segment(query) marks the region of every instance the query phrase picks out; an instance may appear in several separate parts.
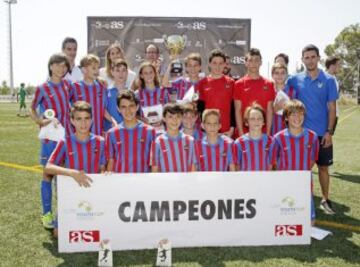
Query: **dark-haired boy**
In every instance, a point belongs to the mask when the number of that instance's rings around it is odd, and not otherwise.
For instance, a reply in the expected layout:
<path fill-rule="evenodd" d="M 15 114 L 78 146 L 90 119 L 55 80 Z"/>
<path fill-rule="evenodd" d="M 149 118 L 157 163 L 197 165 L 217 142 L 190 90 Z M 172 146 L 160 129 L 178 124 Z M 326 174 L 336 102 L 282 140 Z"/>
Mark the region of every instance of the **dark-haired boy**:
<path fill-rule="evenodd" d="M 221 116 L 221 126 L 220 132 L 230 137 L 234 134 L 234 128 L 231 124 L 231 108 L 233 104 L 233 100 L 234 80 L 227 76 L 223 74 L 224 69 L 226 65 L 226 55 L 220 50 L 216 49 L 211 51 L 209 57 L 209 62 L 210 74 L 204 78 L 199 81 L 195 88 L 199 93 L 199 102 L 204 104 L 204 109 L 219 109 Z M 201 111 L 200 107 L 198 111 Z"/>
<path fill-rule="evenodd" d="M 137 119 L 137 113 L 139 109 L 139 102 L 134 92 L 130 90 L 125 91 L 121 92 L 118 98 L 118 107 L 123 119 L 123 121 L 115 127 L 111 128 L 106 135 L 106 157 L 108 161 L 107 170 L 111 172 L 134 173 L 150 172 L 150 151 L 151 145 L 155 138 L 156 134 L 155 129 Z"/>
<path fill-rule="evenodd" d="M 69 93 L 70 85 L 68 81 L 63 79 L 70 66 L 68 59 L 64 54 L 55 54 L 50 57 L 48 64 L 48 68 L 49 80 L 36 88 L 35 95 L 31 105 L 31 118 L 38 126 L 43 127 L 54 121 L 57 124 L 61 124 L 65 129 L 68 135 L 70 132 L 70 118 L 69 114 L 70 110 L 69 99 Z M 53 176 L 43 171 L 43 179 L 41 183 L 41 196 L 43 212 L 42 221 L 44 228 L 49 229 L 54 229 L 52 210 L 52 187 L 51 183 Z M 57 143 L 58 142 L 46 139 L 41 139 L 40 165 L 45 166 L 53 150 L 55 149 Z M 51 109 L 55 114 L 55 118 L 51 119 L 44 117 L 44 111 Z"/>
<path fill-rule="evenodd" d="M 273 83 L 260 75 L 260 69 L 262 62 L 262 57 L 259 49 L 251 48 L 249 52 L 246 55 L 245 60 L 245 65 L 247 69 L 247 74 L 235 83 L 234 95 L 235 103 L 235 113 L 238 135 L 240 136 L 247 132 L 248 128 L 244 125 L 243 118 L 245 109 L 255 103 L 259 104 L 264 110 L 266 115 L 265 120 L 265 124 L 262 131 L 270 136 L 273 116 L 273 102 L 275 98 L 275 91 Z"/>
<path fill-rule="evenodd" d="M 163 120 L 166 125 L 166 132 L 158 136 L 152 144 L 151 153 L 151 158 L 152 172 L 188 172 L 195 171 L 195 165 L 196 161 L 194 143 L 194 138 L 181 132 L 180 129 L 184 110 L 180 104 L 171 104 L 164 105 L 163 114 Z"/>

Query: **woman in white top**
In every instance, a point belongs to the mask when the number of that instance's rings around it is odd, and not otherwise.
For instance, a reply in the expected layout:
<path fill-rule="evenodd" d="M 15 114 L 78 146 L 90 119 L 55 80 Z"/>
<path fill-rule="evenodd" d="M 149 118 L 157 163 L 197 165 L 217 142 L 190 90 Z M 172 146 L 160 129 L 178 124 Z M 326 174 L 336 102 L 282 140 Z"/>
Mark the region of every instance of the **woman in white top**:
<path fill-rule="evenodd" d="M 114 43 L 109 46 L 109 47 L 106 52 L 106 60 L 105 67 L 101 68 L 99 72 L 99 76 L 106 81 L 107 85 L 108 88 L 112 88 L 114 84 L 113 75 L 112 77 L 111 71 L 111 67 L 113 62 L 117 59 L 124 59 L 124 53 L 122 49 L 118 43 Z M 130 89 L 132 84 L 136 77 L 136 73 L 128 69 L 128 75 L 126 83 L 126 88 Z"/>

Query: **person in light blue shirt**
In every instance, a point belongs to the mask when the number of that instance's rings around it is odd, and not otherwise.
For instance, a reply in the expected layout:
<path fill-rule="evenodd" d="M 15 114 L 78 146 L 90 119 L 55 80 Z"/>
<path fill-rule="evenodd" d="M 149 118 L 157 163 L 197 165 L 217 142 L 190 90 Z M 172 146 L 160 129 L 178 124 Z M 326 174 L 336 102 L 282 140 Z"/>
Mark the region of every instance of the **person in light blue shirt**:
<path fill-rule="evenodd" d="M 322 194 L 322 199 L 320 207 L 326 214 L 335 214 L 329 199 L 329 167 L 333 162 L 333 154 L 332 137 L 334 130 L 336 115 L 336 101 L 338 97 L 336 82 L 334 78 L 322 70 L 317 67 L 320 60 L 320 56 L 319 49 L 313 45 L 306 45 L 302 51 L 302 60 L 305 66 L 305 71 L 294 75 L 288 79 L 288 85 L 293 87 L 296 91 L 297 98 L 304 103 L 306 110 L 306 114 L 304 127 L 308 128 L 315 132 L 319 137 L 320 147 L 317 163 L 319 174 L 319 178 Z"/>

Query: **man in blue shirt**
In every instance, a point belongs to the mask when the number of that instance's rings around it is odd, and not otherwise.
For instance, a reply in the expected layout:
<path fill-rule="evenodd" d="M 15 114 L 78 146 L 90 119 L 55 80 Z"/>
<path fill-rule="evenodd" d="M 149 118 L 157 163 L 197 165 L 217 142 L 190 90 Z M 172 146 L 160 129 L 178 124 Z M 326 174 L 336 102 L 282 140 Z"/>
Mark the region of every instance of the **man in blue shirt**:
<path fill-rule="evenodd" d="M 329 199 L 329 167 L 333 162 L 333 154 L 332 137 L 334 130 L 336 114 L 336 101 L 338 97 L 336 82 L 334 78 L 318 68 L 318 63 L 320 59 L 319 49 L 313 45 L 307 45 L 302 51 L 302 60 L 305 66 L 306 71 L 297 74 L 289 78 L 288 84 L 294 87 L 297 92 L 297 98 L 304 103 L 306 110 L 306 114 L 304 127 L 311 129 L 319 136 L 320 148 L 317 164 L 319 173 L 319 178 L 322 194 L 322 199 L 320 207 L 326 214 L 336 214 L 333 210 L 332 205 Z"/>

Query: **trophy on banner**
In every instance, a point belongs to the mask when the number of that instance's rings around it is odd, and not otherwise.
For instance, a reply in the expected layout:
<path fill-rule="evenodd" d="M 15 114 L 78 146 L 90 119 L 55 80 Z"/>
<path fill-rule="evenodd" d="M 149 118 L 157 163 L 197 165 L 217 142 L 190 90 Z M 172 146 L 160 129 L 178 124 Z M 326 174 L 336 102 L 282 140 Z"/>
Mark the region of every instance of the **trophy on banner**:
<path fill-rule="evenodd" d="M 181 74 L 183 70 L 183 68 L 182 64 L 179 59 L 179 56 L 183 50 L 185 48 L 187 39 L 185 35 L 179 35 L 173 34 L 175 35 L 163 35 L 164 43 L 170 55 L 170 60 L 174 61 L 171 65 L 171 71 L 169 71 L 173 74 Z"/>

